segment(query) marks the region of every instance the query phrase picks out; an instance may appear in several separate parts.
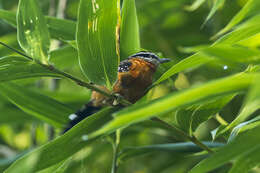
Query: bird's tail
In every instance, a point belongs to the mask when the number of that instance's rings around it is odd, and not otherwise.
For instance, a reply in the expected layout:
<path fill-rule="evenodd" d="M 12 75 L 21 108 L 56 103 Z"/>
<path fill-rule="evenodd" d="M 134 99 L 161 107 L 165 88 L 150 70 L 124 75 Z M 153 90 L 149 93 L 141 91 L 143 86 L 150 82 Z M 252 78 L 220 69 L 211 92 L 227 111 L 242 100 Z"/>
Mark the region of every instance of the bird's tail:
<path fill-rule="evenodd" d="M 84 119 L 93 114 L 99 111 L 103 107 L 99 106 L 94 106 L 93 101 L 90 101 L 90 102 L 84 105 L 83 108 L 78 111 L 77 112 L 70 115 L 69 114 L 69 119 L 71 120 L 64 129 L 63 133 L 67 132 L 69 130 L 74 126 Z"/>

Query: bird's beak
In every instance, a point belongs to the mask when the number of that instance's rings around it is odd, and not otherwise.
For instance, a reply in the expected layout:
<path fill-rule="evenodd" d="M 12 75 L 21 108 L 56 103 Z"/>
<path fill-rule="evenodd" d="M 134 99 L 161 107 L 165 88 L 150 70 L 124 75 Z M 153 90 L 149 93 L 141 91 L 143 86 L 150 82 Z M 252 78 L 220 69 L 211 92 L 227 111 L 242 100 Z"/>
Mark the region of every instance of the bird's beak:
<path fill-rule="evenodd" d="M 159 60 L 159 61 L 162 65 L 162 63 L 166 63 L 172 60 L 168 58 L 162 58 L 160 59 Z"/>

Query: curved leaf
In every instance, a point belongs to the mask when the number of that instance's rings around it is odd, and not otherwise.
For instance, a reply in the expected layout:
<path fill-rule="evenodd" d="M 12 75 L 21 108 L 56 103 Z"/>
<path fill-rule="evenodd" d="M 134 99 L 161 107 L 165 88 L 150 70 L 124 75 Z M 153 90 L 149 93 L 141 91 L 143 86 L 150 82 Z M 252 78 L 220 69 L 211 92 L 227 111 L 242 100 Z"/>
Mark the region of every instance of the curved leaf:
<path fill-rule="evenodd" d="M 254 83 L 251 89 L 248 94 L 243 106 L 240 111 L 238 115 L 228 126 L 223 129 L 219 131 L 218 130 L 217 136 L 218 136 L 230 130 L 236 126 L 240 123 L 241 123 L 248 118 L 249 118 L 249 116 L 257 110 L 260 109 L 260 91 L 259 93 L 260 76 L 258 75 L 256 75 L 254 79 Z"/>
<path fill-rule="evenodd" d="M 209 13 L 204 22 L 202 26 L 203 27 L 208 21 L 209 20 L 210 20 L 219 8 L 224 5 L 225 1 L 226 0 L 215 0 L 212 8 L 211 9 L 210 13 Z"/>
<path fill-rule="evenodd" d="M 80 0 L 79 12 L 77 30 L 77 42 L 79 54 L 79 59 L 82 70 L 88 79 L 93 83 L 101 85 L 105 85 L 110 89 L 116 79 L 117 75 L 117 68 L 119 61 L 119 55 L 117 41 L 117 30 L 119 14 L 118 13 L 120 7 L 119 0 L 105 1 L 107 0 L 97 0 L 93 1 L 85 0 Z"/>
<path fill-rule="evenodd" d="M 35 59 L 39 59 L 42 63 L 47 63 L 48 59 L 48 55 L 50 43 L 49 33 L 45 19 L 43 15 L 40 10 L 40 8 L 38 4 L 38 0 L 20 0 L 19 2 L 17 14 L 17 35 L 18 41 L 20 45 L 26 53 Z"/>
<path fill-rule="evenodd" d="M 123 1 L 122 14 L 122 21 L 120 29 L 120 55 L 121 61 L 125 59 L 131 55 L 141 50 L 140 45 L 139 27 L 137 15 L 136 13 L 135 0 L 125 0 Z"/>
<path fill-rule="evenodd" d="M 76 27 L 76 23 L 74 21 L 66 19 L 61 19 L 48 16 L 45 16 L 45 19 L 47 23 L 47 28 L 48 26 L 51 37 L 62 40 L 62 41 L 67 40 L 75 40 Z M 14 12 L 9 11 L 0 9 L 0 18 L 5 20 L 6 22 L 15 27 L 17 26 L 16 20 L 16 16 Z"/>
<path fill-rule="evenodd" d="M 185 7 L 185 9 L 189 11 L 193 11 L 197 9 L 205 2 L 207 1 L 205 0 L 195 0 L 192 5 L 188 6 Z"/>
<path fill-rule="evenodd" d="M 216 98 L 216 97 L 225 95 L 229 93 L 235 93 L 248 88 L 252 82 L 255 75 L 251 74 L 242 74 L 244 73 L 228 77 L 218 80 L 212 81 L 194 88 L 186 89 L 188 90 L 173 93 L 161 98 L 147 103 L 135 105 L 129 107 L 119 112 L 114 114 L 115 119 L 101 129 L 91 135 L 95 136 L 105 134 L 116 130 L 116 129 L 124 127 L 134 123 L 136 123 L 155 116 L 159 116 L 177 109 L 186 107 L 192 104 L 196 104 L 203 103 L 207 100 L 211 100 Z"/>
<path fill-rule="evenodd" d="M 24 57 L 6 56 L 8 57 L 4 57 L 0 58 L 0 82 L 4 82 L 14 80 L 27 78 L 38 77 L 62 77 L 62 76 L 51 71 L 35 63 L 23 58 Z"/>
<path fill-rule="evenodd" d="M 195 173 L 208 172 L 224 164 L 233 159 L 246 153 L 251 149 L 257 146 L 259 146 L 260 134 L 259 136 L 260 130 L 260 126 L 257 127 L 242 134 L 236 138 L 236 139 L 225 146 L 220 148 L 217 152 L 213 153 L 210 157 L 202 161 L 191 170 L 190 173 Z"/>
<path fill-rule="evenodd" d="M 29 166 L 33 169 L 29 170 L 33 173 L 42 170 L 60 162 L 77 152 L 84 147 L 91 143 L 95 139 L 87 139 L 87 134 L 91 133 L 99 128 L 112 118 L 112 117 L 109 115 L 117 109 L 109 107 L 85 119 L 75 126 L 65 134 L 46 144 L 34 150 L 23 157 L 14 162 L 4 173 L 16 173 L 20 171 L 20 167 L 25 164 L 29 162 L 33 159 L 37 160 Z"/>
<path fill-rule="evenodd" d="M 123 149 L 122 152 L 119 153 L 119 159 L 121 160 L 125 160 L 134 157 L 152 152 L 158 151 L 160 152 L 164 151 L 167 152 L 180 153 L 185 154 L 189 154 L 197 152 L 202 151 L 202 149 L 196 145 L 190 142 L 185 142 L 187 143 L 177 143 L 159 144 L 152 145 L 137 147 L 128 147 Z M 204 144 L 210 148 L 213 148 L 222 146 L 224 145 L 220 143 L 216 143 L 206 142 Z"/>
<path fill-rule="evenodd" d="M 224 44 L 233 44 L 238 43 L 239 45 L 239 42 L 249 38 L 259 33 L 260 33 L 260 25 L 259 21 L 260 19 L 260 15 L 256 15 L 247 21 L 242 24 L 233 31 L 225 35 L 217 40 L 213 45 Z"/>
<path fill-rule="evenodd" d="M 212 37 L 215 38 L 223 34 L 231 29 L 237 24 L 241 21 L 246 17 L 247 17 L 250 12 L 254 10 L 256 10 L 256 11 L 260 9 L 260 5 L 259 0 L 248 0 L 246 4 L 231 20 L 227 25 L 214 36 Z"/>
<path fill-rule="evenodd" d="M 68 106 L 46 96 L 39 94 L 28 89 L 9 82 L 9 83 L 5 82 L 7 83 L 0 84 L 0 88 L 1 94 L 22 110 L 30 115 L 34 116 L 39 119 L 47 122 L 57 127 L 61 127 L 69 121 L 69 120 L 68 116 L 75 110 L 70 109 Z"/>

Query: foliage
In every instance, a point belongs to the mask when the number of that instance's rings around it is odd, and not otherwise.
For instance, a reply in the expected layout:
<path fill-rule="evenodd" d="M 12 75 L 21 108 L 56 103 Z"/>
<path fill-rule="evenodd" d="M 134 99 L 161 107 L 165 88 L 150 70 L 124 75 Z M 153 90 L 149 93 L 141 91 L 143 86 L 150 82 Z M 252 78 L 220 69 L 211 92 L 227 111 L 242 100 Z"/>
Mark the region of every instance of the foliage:
<path fill-rule="evenodd" d="M 260 72 L 260 38 L 260 5 L 259 0 L 214 1 L 200 0 L 161 1 L 157 0 L 114 0 L 110 1 L 102 0 L 89 1 L 85 0 L 10 0 L 0 2 L 0 157 L 0 172 L 8 173 L 17 172 L 35 173 L 104 172 L 163 172 L 197 173 L 206 172 L 228 172 L 233 173 L 260 172 L 259 116 L 260 94 L 259 86 Z M 82 121 L 63 135 L 63 129 L 69 121 L 69 115 L 88 102 L 92 90 L 96 91 L 115 99 L 115 94 L 99 89 L 96 85 L 106 85 L 110 90 L 116 80 L 118 62 L 141 50 L 150 50 L 162 57 L 170 57 L 172 61 L 159 67 L 155 75 L 153 84 L 145 96 L 132 106 L 123 98 L 118 98 L 119 102 L 126 107 L 120 109 L 112 106 L 103 109 Z M 66 6 L 62 8 L 64 1 Z"/>

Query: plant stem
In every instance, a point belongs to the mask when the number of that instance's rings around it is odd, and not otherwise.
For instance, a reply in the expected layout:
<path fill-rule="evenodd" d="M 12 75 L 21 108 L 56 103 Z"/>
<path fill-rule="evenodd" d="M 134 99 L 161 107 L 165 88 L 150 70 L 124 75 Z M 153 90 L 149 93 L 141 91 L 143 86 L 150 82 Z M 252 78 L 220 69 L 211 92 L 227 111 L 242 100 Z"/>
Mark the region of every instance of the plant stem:
<path fill-rule="evenodd" d="M 213 153 L 213 150 L 212 150 L 207 146 L 201 142 L 194 136 L 190 136 L 184 132 L 184 131 L 179 128 L 168 123 L 156 117 L 151 119 L 154 121 L 156 121 L 171 129 L 173 129 L 181 135 L 201 148 L 204 150 L 205 150 L 209 153 Z"/>
<path fill-rule="evenodd" d="M 23 56 L 28 59 L 28 60 L 33 61 L 37 64 L 38 64 L 43 67 L 55 73 L 60 74 L 60 75 L 73 81 L 78 85 L 89 89 L 100 93 L 105 96 L 112 99 L 116 99 L 119 103 L 125 106 L 131 105 L 131 103 L 123 98 L 119 97 L 115 94 L 111 94 L 101 89 L 100 89 L 93 84 L 88 83 L 81 80 L 71 75 L 56 68 L 52 65 L 48 64 L 45 64 L 27 55 L 26 54 L 19 51 L 9 46 L 2 42 L 0 42 L 0 44 L 6 47 Z"/>
<path fill-rule="evenodd" d="M 115 94 L 111 94 L 104 91 L 100 89 L 94 85 L 83 81 L 67 73 L 55 68 L 55 67 L 49 64 L 44 64 L 37 60 L 35 60 L 31 57 L 9 46 L 2 42 L 0 42 L 0 44 L 1 44 L 6 47 L 23 56 L 31 61 L 33 61 L 38 64 L 45 68 L 50 70 L 51 71 L 67 78 L 73 81 L 77 84 L 81 86 L 100 93 L 105 96 L 112 99 L 117 99 L 117 101 L 121 104 L 125 106 L 128 106 L 133 104 L 123 98 L 119 97 Z M 214 152 L 213 151 L 201 142 L 194 136 L 190 136 L 183 131 L 177 127 L 173 126 L 162 120 L 158 118 L 152 118 L 152 120 L 159 122 L 164 125 L 170 128 L 175 130 L 184 137 L 200 147 L 210 153 Z M 118 146 L 119 143 L 117 144 L 118 141 L 116 141 L 114 152 L 114 157 L 113 165 L 115 165 L 115 167 L 112 168 L 112 172 L 114 169 L 116 172 L 116 167 L 117 154 Z M 115 160 L 115 164 L 114 162 Z"/>
<path fill-rule="evenodd" d="M 120 130 L 119 128 L 116 132 L 116 136 L 115 143 L 113 145 L 113 159 L 111 173 L 116 173 L 118 168 L 117 160 L 118 156 L 119 147 L 120 139 Z"/>

